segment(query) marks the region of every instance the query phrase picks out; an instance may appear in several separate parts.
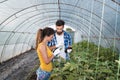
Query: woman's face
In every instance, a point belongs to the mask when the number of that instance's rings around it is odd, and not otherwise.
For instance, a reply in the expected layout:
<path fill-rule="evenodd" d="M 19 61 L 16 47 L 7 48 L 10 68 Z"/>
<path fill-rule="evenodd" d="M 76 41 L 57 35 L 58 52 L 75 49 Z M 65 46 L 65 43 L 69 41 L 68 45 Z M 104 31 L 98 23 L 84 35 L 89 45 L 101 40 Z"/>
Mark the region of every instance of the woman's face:
<path fill-rule="evenodd" d="M 48 41 L 51 41 L 54 35 L 55 34 L 48 36 Z"/>

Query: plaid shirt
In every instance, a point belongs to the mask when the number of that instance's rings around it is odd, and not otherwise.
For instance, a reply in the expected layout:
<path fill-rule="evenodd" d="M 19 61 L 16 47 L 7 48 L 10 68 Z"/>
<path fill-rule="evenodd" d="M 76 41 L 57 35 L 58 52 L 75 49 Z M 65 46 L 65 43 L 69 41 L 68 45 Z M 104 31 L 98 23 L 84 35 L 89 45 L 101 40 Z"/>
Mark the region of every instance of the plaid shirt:
<path fill-rule="evenodd" d="M 64 33 L 64 43 L 65 49 L 72 45 L 72 39 L 70 35 L 71 34 L 66 33 L 68 32 L 63 31 Z M 55 33 L 53 38 L 49 43 L 48 41 L 48 46 L 54 46 L 58 43 L 57 42 L 56 36 Z"/>

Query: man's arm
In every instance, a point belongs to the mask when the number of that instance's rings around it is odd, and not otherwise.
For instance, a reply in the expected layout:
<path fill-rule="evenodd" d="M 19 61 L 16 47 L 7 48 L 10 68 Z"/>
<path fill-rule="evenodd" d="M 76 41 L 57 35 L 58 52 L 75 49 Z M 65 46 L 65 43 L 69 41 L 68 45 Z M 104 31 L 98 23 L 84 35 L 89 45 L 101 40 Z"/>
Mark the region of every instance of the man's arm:
<path fill-rule="evenodd" d="M 69 35 L 69 47 L 72 47 L 72 38 L 70 34 Z"/>

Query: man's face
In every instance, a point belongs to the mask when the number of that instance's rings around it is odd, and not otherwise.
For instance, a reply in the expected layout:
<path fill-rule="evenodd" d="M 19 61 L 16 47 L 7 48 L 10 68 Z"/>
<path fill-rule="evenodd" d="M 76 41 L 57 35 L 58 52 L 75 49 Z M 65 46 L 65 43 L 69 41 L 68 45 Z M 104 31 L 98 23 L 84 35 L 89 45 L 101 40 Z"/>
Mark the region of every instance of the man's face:
<path fill-rule="evenodd" d="M 63 25 L 61 26 L 56 26 L 56 30 L 58 35 L 62 34 L 62 33 L 64 26 Z"/>

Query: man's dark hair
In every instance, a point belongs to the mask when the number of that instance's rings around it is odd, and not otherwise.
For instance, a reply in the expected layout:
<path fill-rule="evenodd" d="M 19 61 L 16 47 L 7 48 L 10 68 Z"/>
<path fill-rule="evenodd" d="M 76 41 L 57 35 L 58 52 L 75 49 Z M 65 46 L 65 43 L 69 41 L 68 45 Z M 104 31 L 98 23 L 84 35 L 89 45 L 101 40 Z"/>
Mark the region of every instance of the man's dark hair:
<path fill-rule="evenodd" d="M 56 21 L 56 26 L 62 26 L 63 25 L 64 27 L 65 23 L 64 21 L 59 19 L 59 20 Z"/>

